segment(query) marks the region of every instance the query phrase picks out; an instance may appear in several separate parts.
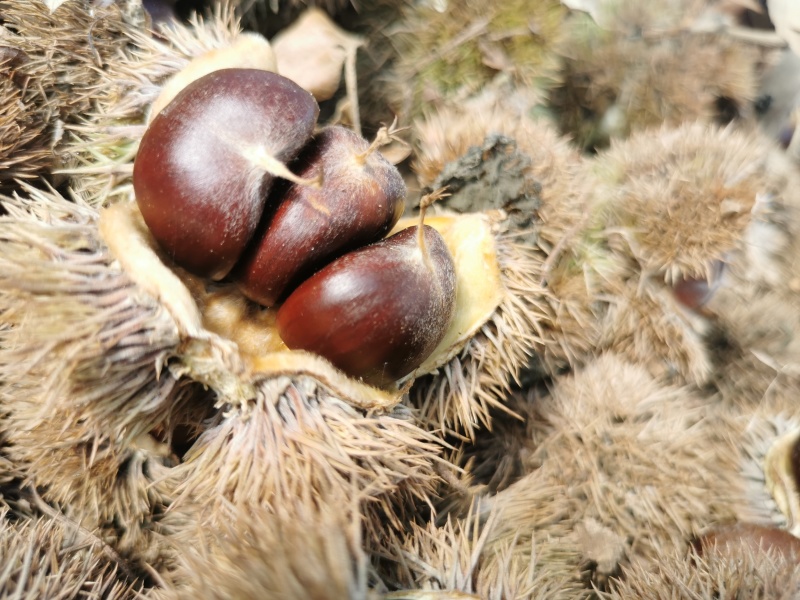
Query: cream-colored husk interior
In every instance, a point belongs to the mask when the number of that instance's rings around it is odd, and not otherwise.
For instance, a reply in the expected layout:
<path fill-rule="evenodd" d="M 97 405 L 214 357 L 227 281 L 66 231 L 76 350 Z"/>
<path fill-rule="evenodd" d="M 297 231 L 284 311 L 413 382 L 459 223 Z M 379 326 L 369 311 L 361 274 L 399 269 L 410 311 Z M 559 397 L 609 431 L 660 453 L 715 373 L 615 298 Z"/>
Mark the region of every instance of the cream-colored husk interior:
<path fill-rule="evenodd" d="M 378 390 L 347 377 L 321 358 L 308 353 L 287 350 L 278 334 L 275 323 L 276 309 L 261 309 L 246 300 L 233 285 L 217 285 L 193 276 L 169 264 L 149 232 L 136 204 L 119 204 L 102 211 L 100 233 L 121 265 L 143 290 L 159 300 L 170 313 L 187 341 L 184 345 L 187 355 L 182 357 L 191 377 L 198 376 L 217 391 L 236 389 L 236 395 L 246 395 L 248 386 L 233 385 L 241 377 L 247 380 L 295 372 L 314 376 L 363 408 L 386 407 L 396 403 L 403 389 Z M 455 261 L 458 287 L 454 320 L 433 354 L 414 372 L 415 376 L 433 372 L 460 352 L 469 340 L 491 316 L 501 302 L 503 289 L 493 233 L 494 217 L 488 213 L 431 217 L 425 221 L 441 233 Z M 208 364 L 219 352 L 208 352 L 207 344 L 226 346 L 230 342 L 235 343 L 238 356 L 234 362 L 241 367 L 232 368 Z M 417 219 L 400 222 L 395 230 L 416 224 Z"/>
<path fill-rule="evenodd" d="M 441 234 L 454 259 L 457 278 L 457 294 L 454 318 L 443 339 L 432 353 L 416 371 L 416 376 L 431 373 L 449 361 L 461 351 L 469 340 L 490 318 L 502 301 L 504 287 L 502 283 L 492 225 L 492 215 L 484 213 L 428 217 L 424 223 L 434 228 Z M 417 224 L 418 218 L 402 219 L 395 228 L 393 233 Z"/>

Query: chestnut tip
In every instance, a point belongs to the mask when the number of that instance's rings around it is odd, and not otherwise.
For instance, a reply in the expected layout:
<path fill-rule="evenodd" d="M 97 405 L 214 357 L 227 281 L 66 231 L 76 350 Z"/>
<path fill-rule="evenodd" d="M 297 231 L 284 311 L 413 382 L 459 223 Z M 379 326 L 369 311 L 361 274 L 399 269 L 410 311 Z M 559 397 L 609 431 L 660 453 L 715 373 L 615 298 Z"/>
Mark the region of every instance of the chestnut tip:
<path fill-rule="evenodd" d="M 691 546 L 699 556 L 703 556 L 712 550 L 719 552 L 730 552 L 737 548 L 744 549 L 755 552 L 773 552 L 786 558 L 794 560 L 800 563 L 800 540 L 789 532 L 774 526 L 763 525 L 747 522 L 735 522 L 716 527 L 699 536 L 692 541 Z"/>

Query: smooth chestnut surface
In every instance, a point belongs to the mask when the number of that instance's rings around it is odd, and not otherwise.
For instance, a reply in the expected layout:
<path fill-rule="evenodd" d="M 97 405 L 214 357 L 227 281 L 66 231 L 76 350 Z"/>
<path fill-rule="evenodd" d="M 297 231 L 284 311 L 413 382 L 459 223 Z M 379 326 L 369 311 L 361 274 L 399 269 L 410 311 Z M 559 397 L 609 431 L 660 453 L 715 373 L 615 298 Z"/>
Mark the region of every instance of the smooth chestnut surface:
<path fill-rule="evenodd" d="M 193 273 L 218 279 L 224 277 L 234 265 L 258 226 L 266 196 L 275 178 L 264 165 L 277 160 L 283 162 L 293 159 L 312 135 L 319 109 L 313 97 L 293 82 L 274 73 L 253 69 L 224 69 L 209 74 L 191 83 L 153 120 L 143 137 L 134 163 L 133 182 L 137 201 L 146 223 L 160 245 L 175 262 Z"/>
<path fill-rule="evenodd" d="M 305 350 L 321 355 L 347 374 L 361 378 L 374 385 L 386 386 L 408 374 L 420 365 L 442 339 L 453 317 L 456 295 L 456 278 L 454 262 L 440 234 L 430 226 L 424 226 L 425 250 L 419 246 L 418 227 L 410 227 L 386 239 L 340 257 L 300 285 L 279 308 L 277 317 L 278 333 L 289 348 Z"/>
<path fill-rule="evenodd" d="M 692 311 L 700 312 L 711 299 L 719 288 L 726 268 L 724 263 L 718 260 L 713 262 L 713 273 L 711 282 L 707 278 L 697 277 L 685 277 L 674 283 L 672 289 L 675 299 L 681 304 Z"/>
<path fill-rule="evenodd" d="M 280 185 L 273 191 L 283 193 L 283 199 L 276 199 L 274 211 L 268 208 L 256 236 L 237 267 L 234 276 L 242 292 L 251 299 L 266 306 L 272 306 L 303 281 L 332 260 L 345 253 L 383 238 L 398 221 L 404 210 L 406 186 L 398 170 L 376 151 L 364 156 L 370 146 L 368 142 L 350 130 L 336 126 L 325 129 L 304 149 L 294 167 L 302 178 L 311 178 L 321 170 L 323 174 L 322 188 L 290 183 L 287 191 Z"/>

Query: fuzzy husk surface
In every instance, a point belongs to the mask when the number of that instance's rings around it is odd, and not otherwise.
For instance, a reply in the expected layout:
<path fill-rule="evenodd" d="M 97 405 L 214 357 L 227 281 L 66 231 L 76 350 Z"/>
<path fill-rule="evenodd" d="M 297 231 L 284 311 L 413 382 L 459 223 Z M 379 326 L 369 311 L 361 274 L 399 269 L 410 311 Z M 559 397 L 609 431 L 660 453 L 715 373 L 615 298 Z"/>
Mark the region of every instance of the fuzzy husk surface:
<path fill-rule="evenodd" d="M 0 310 L 0 598 L 474 598 L 791 598 L 800 593 L 798 557 L 750 540 L 699 554 L 695 539 L 716 528 L 746 522 L 798 534 L 799 496 L 785 448 L 800 432 L 800 356 L 799 168 L 742 114 L 724 127 L 713 113 L 721 96 L 744 108 L 756 93 L 756 67 L 766 53 L 718 31 L 696 31 L 697 18 L 716 3 L 682 1 L 683 20 L 664 3 L 601 2 L 592 16 L 543 1 L 526 21 L 513 0 L 484 15 L 475 1 L 322 5 L 334 17 L 366 38 L 360 57 L 364 124 L 404 110 L 412 152 L 407 170 L 412 208 L 424 191 L 448 190 L 430 210 L 431 223 L 477 222 L 488 266 L 461 274 L 468 286 L 495 283 L 482 317 L 428 372 L 388 390 L 365 386 L 312 355 L 269 350 L 272 316 L 248 303 L 230 284 L 205 281 L 177 269 L 161 252 L 134 209 L 130 170 L 152 104 L 169 78 L 194 57 L 235 44 L 242 23 L 268 33 L 301 12 L 298 2 L 236 4 L 153 32 L 139 2 L 94 3 L 68 0 L 52 10 L 39 0 L 0 3 Z M 680 298 L 686 281 L 704 291 L 702 301 L 688 306 Z M 417 30 L 420 47 L 409 49 L 409 32 Z M 278 22 L 264 23 L 276 6 Z M 664 81 L 648 80 L 656 68 Z"/>

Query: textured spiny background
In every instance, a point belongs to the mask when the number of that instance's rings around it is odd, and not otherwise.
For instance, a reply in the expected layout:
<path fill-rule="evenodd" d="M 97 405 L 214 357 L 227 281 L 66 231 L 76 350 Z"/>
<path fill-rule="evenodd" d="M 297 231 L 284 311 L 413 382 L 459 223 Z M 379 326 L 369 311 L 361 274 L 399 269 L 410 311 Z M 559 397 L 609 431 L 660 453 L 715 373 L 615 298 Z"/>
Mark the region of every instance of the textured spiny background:
<path fill-rule="evenodd" d="M 314 9 L 299 0 L 182 1 L 159 0 L 0 0 L 0 598 L 490 598 L 800 598 L 800 407 L 800 237 L 800 143 L 794 133 L 800 93 L 799 14 L 791 2 L 743 0 L 374 0 L 323 0 Z M 321 103 L 321 124 L 342 123 L 372 136 L 397 116 L 402 140 L 383 149 L 407 179 L 411 214 L 424 193 L 448 186 L 431 214 L 472 216 L 497 266 L 459 284 L 482 292 L 488 308 L 461 351 L 415 383 L 396 403 L 307 357 L 252 373 L 246 366 L 258 359 L 263 317 L 225 284 L 215 285 L 139 259 L 141 237 L 114 236 L 107 216 L 123 214 L 132 199 L 131 169 L 151 106 L 171 77 L 196 57 L 236 46 L 244 31 L 259 32 L 271 41 L 279 71 L 303 73 Z M 730 543 L 704 544 L 708 532 Z"/>

